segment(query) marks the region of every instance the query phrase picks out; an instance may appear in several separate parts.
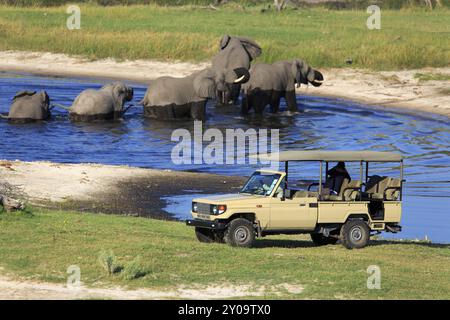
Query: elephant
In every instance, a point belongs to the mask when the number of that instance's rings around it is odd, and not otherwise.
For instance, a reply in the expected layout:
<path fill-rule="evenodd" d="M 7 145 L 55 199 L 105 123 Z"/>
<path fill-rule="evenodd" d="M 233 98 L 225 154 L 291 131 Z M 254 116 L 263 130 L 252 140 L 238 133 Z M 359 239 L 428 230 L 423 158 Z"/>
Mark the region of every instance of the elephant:
<path fill-rule="evenodd" d="M 8 116 L 3 116 L 1 117 L 7 119 L 12 122 L 30 122 L 35 121 L 46 120 L 51 118 L 51 113 L 50 100 L 47 92 L 43 91 L 38 93 L 35 91 L 20 91 L 13 97 L 13 101 L 10 107 Z"/>
<path fill-rule="evenodd" d="M 66 108 L 69 112 L 69 118 L 73 121 L 83 121 L 104 120 L 117 119 L 121 118 L 130 107 L 124 109 L 125 103 L 133 99 L 133 88 L 130 87 L 120 82 L 113 82 L 115 83 L 108 84 L 99 89 L 100 90 L 87 89 L 81 92 L 74 101 L 71 107 Z"/>
<path fill-rule="evenodd" d="M 223 91 L 228 84 L 236 83 L 240 83 L 249 77 L 247 68 L 237 68 L 233 70 L 226 70 L 216 71 L 211 68 L 207 68 L 182 78 L 167 77 L 161 77 L 151 81 L 144 97 L 140 104 L 144 105 L 144 116 L 161 120 L 188 119 L 204 120 L 206 116 L 206 103 L 208 99 L 215 99 L 217 91 Z"/>
<path fill-rule="evenodd" d="M 289 111 L 294 112 L 298 110 L 297 106 L 295 88 L 297 88 L 302 84 L 311 84 L 316 87 L 321 85 L 324 79 L 322 73 L 312 68 L 305 62 L 295 58 L 293 61 L 281 61 L 270 64 L 265 64 L 261 63 L 253 65 L 250 71 L 250 80 L 242 86 L 243 96 L 241 107 L 241 113 L 246 114 L 253 108 L 256 113 L 262 113 L 268 104 L 271 108 L 271 112 L 278 112 L 279 108 L 280 100 L 283 97 L 286 101 Z"/>
<path fill-rule="evenodd" d="M 220 41 L 219 48 L 219 52 L 213 57 L 211 68 L 215 70 L 223 70 L 221 69 L 232 70 L 242 68 L 249 70 L 251 61 L 260 56 L 262 51 L 260 46 L 255 42 L 248 38 L 224 35 Z M 239 96 L 241 84 L 228 84 L 225 89 L 220 91 L 216 94 L 218 98 L 218 102 L 223 105 L 228 105 L 234 103 Z M 246 79 L 240 83 L 244 83 L 249 80 Z"/>

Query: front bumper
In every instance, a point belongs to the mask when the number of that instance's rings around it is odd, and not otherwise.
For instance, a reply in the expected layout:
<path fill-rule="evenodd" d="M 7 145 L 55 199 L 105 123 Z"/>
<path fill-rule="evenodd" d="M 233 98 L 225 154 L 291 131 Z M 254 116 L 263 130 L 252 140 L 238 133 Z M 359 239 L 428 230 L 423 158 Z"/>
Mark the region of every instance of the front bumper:
<path fill-rule="evenodd" d="M 222 230 L 226 228 L 227 223 L 222 221 L 216 221 L 218 220 L 212 221 L 202 220 L 196 219 L 192 219 L 194 220 L 186 220 L 186 225 L 191 226 L 216 230 Z"/>

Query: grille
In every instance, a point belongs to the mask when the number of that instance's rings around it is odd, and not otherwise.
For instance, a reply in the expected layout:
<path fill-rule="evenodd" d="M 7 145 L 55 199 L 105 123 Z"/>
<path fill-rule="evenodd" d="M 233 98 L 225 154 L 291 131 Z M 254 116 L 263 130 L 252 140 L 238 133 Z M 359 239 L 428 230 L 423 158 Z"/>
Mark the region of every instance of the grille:
<path fill-rule="evenodd" d="M 198 210 L 197 208 L 198 213 L 203 214 L 208 214 L 209 216 L 210 212 L 210 204 L 201 203 L 197 203 L 197 206 Z"/>

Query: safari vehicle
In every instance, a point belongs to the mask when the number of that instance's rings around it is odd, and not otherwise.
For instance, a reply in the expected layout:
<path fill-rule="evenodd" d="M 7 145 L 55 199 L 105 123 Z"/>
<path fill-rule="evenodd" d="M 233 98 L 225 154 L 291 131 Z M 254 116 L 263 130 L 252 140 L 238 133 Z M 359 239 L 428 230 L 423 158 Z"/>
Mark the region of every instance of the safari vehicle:
<path fill-rule="evenodd" d="M 276 154 L 259 156 L 260 159 L 272 159 L 277 155 L 279 161 L 285 163 L 285 172 L 260 170 L 253 173 L 238 194 L 223 195 L 193 199 L 191 212 L 193 219 L 185 221 L 187 225 L 195 227 L 196 236 L 200 242 L 225 242 L 233 246 L 250 247 L 254 244 L 255 238 L 276 234 L 294 234 L 309 233 L 313 242 L 318 245 L 334 244 L 340 241 L 348 249 L 361 248 L 367 245 L 371 235 L 384 231 L 396 233 L 402 230 L 400 224 L 402 209 L 403 160 L 401 155 L 389 152 L 359 151 L 286 151 Z M 296 188 L 294 183 L 288 179 L 289 162 L 301 162 L 312 161 L 318 164 L 318 182 L 308 183 L 303 190 Z M 354 180 L 347 176 L 330 177 L 329 164 L 334 162 L 351 162 L 359 164 L 359 180 Z M 396 162 L 393 167 L 395 171 L 399 171 L 399 177 L 369 175 L 370 163 L 374 162 Z"/>

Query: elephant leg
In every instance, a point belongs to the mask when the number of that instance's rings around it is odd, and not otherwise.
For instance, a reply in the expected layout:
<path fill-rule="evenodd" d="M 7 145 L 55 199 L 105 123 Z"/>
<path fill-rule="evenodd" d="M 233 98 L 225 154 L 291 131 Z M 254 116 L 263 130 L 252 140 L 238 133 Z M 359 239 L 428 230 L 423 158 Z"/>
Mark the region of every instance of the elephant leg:
<path fill-rule="evenodd" d="M 274 92 L 271 97 L 270 104 L 271 112 L 274 113 L 278 113 L 279 109 L 280 99 L 281 97 L 279 93 Z"/>
<path fill-rule="evenodd" d="M 288 111 L 295 112 L 298 110 L 296 98 L 295 90 L 291 91 L 286 91 L 285 94 L 285 99 L 287 104 L 288 110 Z"/>
<path fill-rule="evenodd" d="M 231 93 L 230 97 L 234 105 L 236 105 L 238 104 L 239 96 L 241 89 L 241 85 L 239 84 L 232 84 L 231 89 Z"/>
<path fill-rule="evenodd" d="M 245 93 L 242 98 L 241 105 L 241 114 L 245 115 L 249 113 L 250 108 L 249 101 L 248 103 L 249 99 Z"/>
<path fill-rule="evenodd" d="M 206 116 L 206 101 L 202 101 L 198 102 L 195 102 L 191 103 L 190 110 L 190 116 L 192 119 L 199 120 L 205 120 Z"/>

